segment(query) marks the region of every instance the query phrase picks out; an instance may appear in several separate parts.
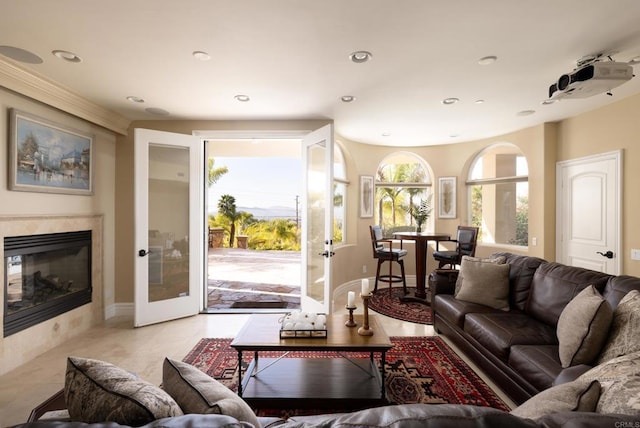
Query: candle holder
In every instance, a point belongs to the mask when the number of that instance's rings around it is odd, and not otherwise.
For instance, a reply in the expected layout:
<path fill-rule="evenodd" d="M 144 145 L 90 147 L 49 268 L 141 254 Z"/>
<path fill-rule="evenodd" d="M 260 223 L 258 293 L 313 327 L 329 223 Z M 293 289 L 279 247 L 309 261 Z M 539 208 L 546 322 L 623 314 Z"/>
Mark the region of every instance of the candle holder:
<path fill-rule="evenodd" d="M 372 329 L 370 329 L 369 324 L 368 301 L 371 297 L 371 293 L 367 294 L 361 294 L 361 298 L 363 299 L 364 313 L 364 317 L 363 326 L 358 329 L 358 334 L 365 336 L 372 336 L 374 333 Z"/>
<path fill-rule="evenodd" d="M 357 324 L 354 320 L 353 313 L 355 309 L 357 309 L 356 305 L 352 307 L 346 306 L 346 308 L 349 312 L 349 319 L 345 322 L 345 326 L 349 327 L 353 327 L 357 326 Z"/>

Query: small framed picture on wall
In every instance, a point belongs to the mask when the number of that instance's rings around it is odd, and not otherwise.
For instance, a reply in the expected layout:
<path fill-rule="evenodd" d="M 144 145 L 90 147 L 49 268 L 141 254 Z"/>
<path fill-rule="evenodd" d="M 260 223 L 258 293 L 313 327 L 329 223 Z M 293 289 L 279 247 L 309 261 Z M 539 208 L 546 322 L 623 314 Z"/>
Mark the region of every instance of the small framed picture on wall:
<path fill-rule="evenodd" d="M 373 211 L 374 197 L 373 193 L 374 187 L 373 176 L 363 175 L 360 178 L 360 218 L 373 218 Z"/>
<path fill-rule="evenodd" d="M 439 202 L 438 206 L 439 218 L 456 218 L 456 196 L 457 182 L 456 177 L 441 177 L 439 180 Z"/>

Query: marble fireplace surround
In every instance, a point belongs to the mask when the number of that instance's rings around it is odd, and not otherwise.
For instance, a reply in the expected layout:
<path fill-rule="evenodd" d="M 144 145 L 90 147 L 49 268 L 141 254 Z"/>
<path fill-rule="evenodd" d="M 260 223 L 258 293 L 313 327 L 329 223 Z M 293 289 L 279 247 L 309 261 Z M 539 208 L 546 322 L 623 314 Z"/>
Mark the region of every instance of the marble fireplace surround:
<path fill-rule="evenodd" d="M 98 324 L 104 320 L 103 287 L 102 277 L 103 215 L 61 215 L 59 216 L 0 216 L 0 259 L 4 260 L 4 253 L 1 244 L 6 236 L 15 236 L 92 230 L 92 298 L 91 302 L 7 337 L 0 337 L 0 376 Z M 0 295 L 0 310 L 4 310 L 4 291 Z M 4 263 L 0 263 L 0 278 L 4 278 Z"/>

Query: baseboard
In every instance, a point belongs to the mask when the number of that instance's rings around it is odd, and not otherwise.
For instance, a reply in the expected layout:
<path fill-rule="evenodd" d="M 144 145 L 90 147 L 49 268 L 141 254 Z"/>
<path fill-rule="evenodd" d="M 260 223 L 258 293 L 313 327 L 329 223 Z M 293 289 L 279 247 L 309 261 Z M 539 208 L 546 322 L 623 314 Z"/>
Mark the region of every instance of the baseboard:
<path fill-rule="evenodd" d="M 134 303 L 116 303 L 111 305 L 110 305 L 105 308 L 105 320 L 115 317 L 129 317 L 133 319 L 134 315 Z"/>

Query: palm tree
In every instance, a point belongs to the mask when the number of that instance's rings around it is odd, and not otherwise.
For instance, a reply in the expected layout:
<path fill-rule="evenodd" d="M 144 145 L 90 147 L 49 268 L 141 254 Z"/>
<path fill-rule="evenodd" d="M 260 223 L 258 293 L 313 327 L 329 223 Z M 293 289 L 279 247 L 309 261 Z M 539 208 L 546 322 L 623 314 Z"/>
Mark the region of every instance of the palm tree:
<path fill-rule="evenodd" d="M 224 166 L 216 168 L 214 167 L 215 161 L 213 157 L 209 157 L 207 164 L 207 183 L 209 188 L 218 181 L 220 177 L 228 172 L 228 167 Z"/>
<path fill-rule="evenodd" d="M 221 196 L 218 205 L 218 211 L 221 215 L 229 220 L 230 224 L 230 235 L 229 244 L 230 248 L 233 248 L 235 239 L 235 223 L 239 217 L 239 215 L 236 210 L 235 198 L 230 195 L 226 194 Z"/>

